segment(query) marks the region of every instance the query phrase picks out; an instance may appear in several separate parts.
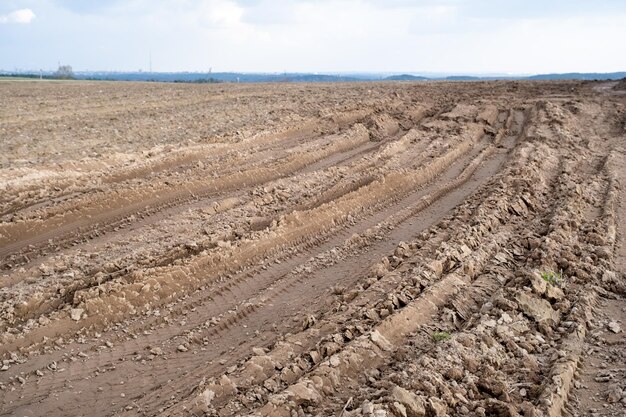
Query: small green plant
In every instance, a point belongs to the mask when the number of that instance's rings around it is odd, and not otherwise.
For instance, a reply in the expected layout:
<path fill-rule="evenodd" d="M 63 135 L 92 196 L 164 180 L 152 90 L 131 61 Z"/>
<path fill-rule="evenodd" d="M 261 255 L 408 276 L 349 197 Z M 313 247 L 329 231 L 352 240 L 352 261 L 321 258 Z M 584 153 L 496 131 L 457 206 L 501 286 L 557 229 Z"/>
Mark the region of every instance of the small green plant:
<path fill-rule="evenodd" d="M 546 272 L 541 272 L 541 276 L 543 280 L 551 284 L 556 286 L 560 284 L 562 281 L 562 275 L 563 274 L 550 271 Z"/>
<path fill-rule="evenodd" d="M 448 340 L 451 338 L 451 334 L 448 332 L 443 331 L 441 332 L 434 332 L 432 335 L 433 340 L 436 342 L 438 342 Z"/>

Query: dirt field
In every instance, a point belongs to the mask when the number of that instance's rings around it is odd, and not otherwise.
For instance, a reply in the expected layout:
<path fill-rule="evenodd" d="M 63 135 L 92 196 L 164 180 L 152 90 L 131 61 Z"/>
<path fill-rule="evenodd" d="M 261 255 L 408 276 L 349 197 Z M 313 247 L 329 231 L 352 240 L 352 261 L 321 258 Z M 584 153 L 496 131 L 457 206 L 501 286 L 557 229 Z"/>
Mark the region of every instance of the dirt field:
<path fill-rule="evenodd" d="M 626 230 L 626 95 L 613 84 L 564 82 L 380 83 L 297 85 L 203 85 L 66 82 L 4 82 L 0 91 L 0 416 L 398 416 L 624 416 L 626 412 L 626 248 L 623 241 Z"/>

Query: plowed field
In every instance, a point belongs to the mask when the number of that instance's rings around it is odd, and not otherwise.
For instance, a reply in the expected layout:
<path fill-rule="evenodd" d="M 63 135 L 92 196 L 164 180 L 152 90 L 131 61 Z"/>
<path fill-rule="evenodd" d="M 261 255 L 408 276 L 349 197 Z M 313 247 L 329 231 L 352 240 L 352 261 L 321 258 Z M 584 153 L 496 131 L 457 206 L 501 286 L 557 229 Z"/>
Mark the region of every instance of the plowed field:
<path fill-rule="evenodd" d="M 205 85 L 67 82 L 3 82 L 0 91 L 0 416 L 409 416 L 623 416 L 626 408 L 626 251 L 623 241 L 626 230 L 626 95 L 611 84 L 571 82 L 509 82 Z"/>

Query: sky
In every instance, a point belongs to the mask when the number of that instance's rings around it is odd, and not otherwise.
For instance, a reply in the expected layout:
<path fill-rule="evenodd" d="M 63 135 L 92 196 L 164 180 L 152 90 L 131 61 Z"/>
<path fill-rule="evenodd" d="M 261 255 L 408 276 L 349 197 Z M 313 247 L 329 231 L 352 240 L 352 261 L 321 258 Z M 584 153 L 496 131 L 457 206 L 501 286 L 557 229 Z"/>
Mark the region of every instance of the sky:
<path fill-rule="evenodd" d="M 527 74 L 557 72 L 609 72 L 626 70 L 626 0 L 272 0 L 0 0 L 0 70 L 55 70 L 59 64 L 72 66 L 74 70 L 131 71 L 174 71 L 305 72 L 337 73 L 348 72 L 482 74 Z"/>

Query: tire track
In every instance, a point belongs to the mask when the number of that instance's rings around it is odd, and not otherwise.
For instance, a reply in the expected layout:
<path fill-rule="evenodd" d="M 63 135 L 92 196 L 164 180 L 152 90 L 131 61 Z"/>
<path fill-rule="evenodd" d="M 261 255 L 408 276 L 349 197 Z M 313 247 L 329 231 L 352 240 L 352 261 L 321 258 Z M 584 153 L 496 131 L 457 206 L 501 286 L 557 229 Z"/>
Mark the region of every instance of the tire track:
<path fill-rule="evenodd" d="M 217 327 L 211 327 L 205 337 L 211 339 L 218 337 L 219 334 L 233 328 L 236 324 L 245 319 L 259 308 L 256 304 L 245 301 L 237 304 L 244 306 L 240 309 L 237 309 L 235 315 L 229 317 Z M 279 286 L 275 283 L 271 285 L 273 296 L 268 299 L 264 300 L 263 304 L 269 303 L 276 298 L 285 295 L 289 290 L 293 291 L 293 287 L 297 287 L 305 282 L 305 276 L 301 275 L 294 281 L 289 281 Z M 225 291 L 232 294 L 229 299 L 231 303 L 242 298 L 240 292 L 233 295 L 231 288 L 235 287 L 235 282 L 228 282 L 222 289 L 212 292 L 216 295 L 200 301 L 200 303 L 205 303 L 210 302 L 212 306 L 229 305 L 228 303 L 222 304 L 215 299 Z M 346 237 L 350 236 L 353 232 L 337 235 L 329 244 L 323 246 L 330 248 L 334 247 L 342 235 Z M 171 367 L 163 368 L 163 375 L 171 375 L 172 370 L 168 371 Z M 263 288 L 267 286 L 268 282 L 256 283 L 258 287 Z M 142 328 L 132 330 L 138 334 L 142 333 Z M 463 169 L 462 162 L 458 168 L 467 173 L 467 169 Z M 435 183 L 428 188 L 437 189 L 438 185 Z M 386 210 L 392 213 L 395 211 L 392 206 Z M 208 314 L 217 314 L 214 309 L 212 313 L 208 313 L 205 311 L 202 315 Z M 189 308 L 197 308 L 195 304 L 189 305 L 188 303 Z M 177 337 L 170 333 L 167 338 Z M 195 332 L 194 337 L 203 337 Z M 412 198 L 412 202 L 420 199 L 418 198 Z M 249 276 L 255 276 L 251 273 L 245 275 Z M 295 261 L 292 265 L 298 265 Z M 473 158 L 477 155 L 471 154 Z M 480 152 L 479 155 L 484 155 Z M 304 257 L 300 256 L 301 260 Z"/>
<path fill-rule="evenodd" d="M 183 186 L 183 190 L 167 192 L 162 196 L 157 193 L 157 197 L 149 197 L 154 191 L 139 193 L 134 189 L 135 197 L 117 197 L 121 204 L 113 200 L 100 207 L 92 215 L 89 209 L 83 208 L 84 214 L 73 214 L 84 219 L 64 224 L 63 219 L 50 218 L 47 225 L 42 224 L 30 227 L 20 224 L 14 226 L 10 229 L 11 224 L 6 224 L 3 233 L 5 237 L 0 253 L 0 257 L 5 258 L 10 254 L 25 246 L 30 246 L 53 239 L 57 239 L 56 246 L 63 246 L 63 240 L 76 240 L 76 234 L 89 235 L 105 233 L 127 222 L 129 216 L 149 216 L 169 208 L 175 207 L 222 192 L 239 188 L 254 186 L 292 174 L 311 163 L 328 157 L 335 152 L 343 152 L 350 149 L 350 144 L 346 150 L 343 144 L 339 144 L 302 158 L 300 162 L 296 156 L 285 157 L 283 163 L 279 160 L 277 169 L 259 167 L 237 172 L 208 183 L 199 182 L 188 186 Z M 367 138 L 363 132 L 354 132 L 358 137 L 353 146 L 357 146 Z M 7 241 L 7 236 L 19 236 L 19 241 L 13 242 Z M 101 215 L 97 213 L 106 209 Z"/>

